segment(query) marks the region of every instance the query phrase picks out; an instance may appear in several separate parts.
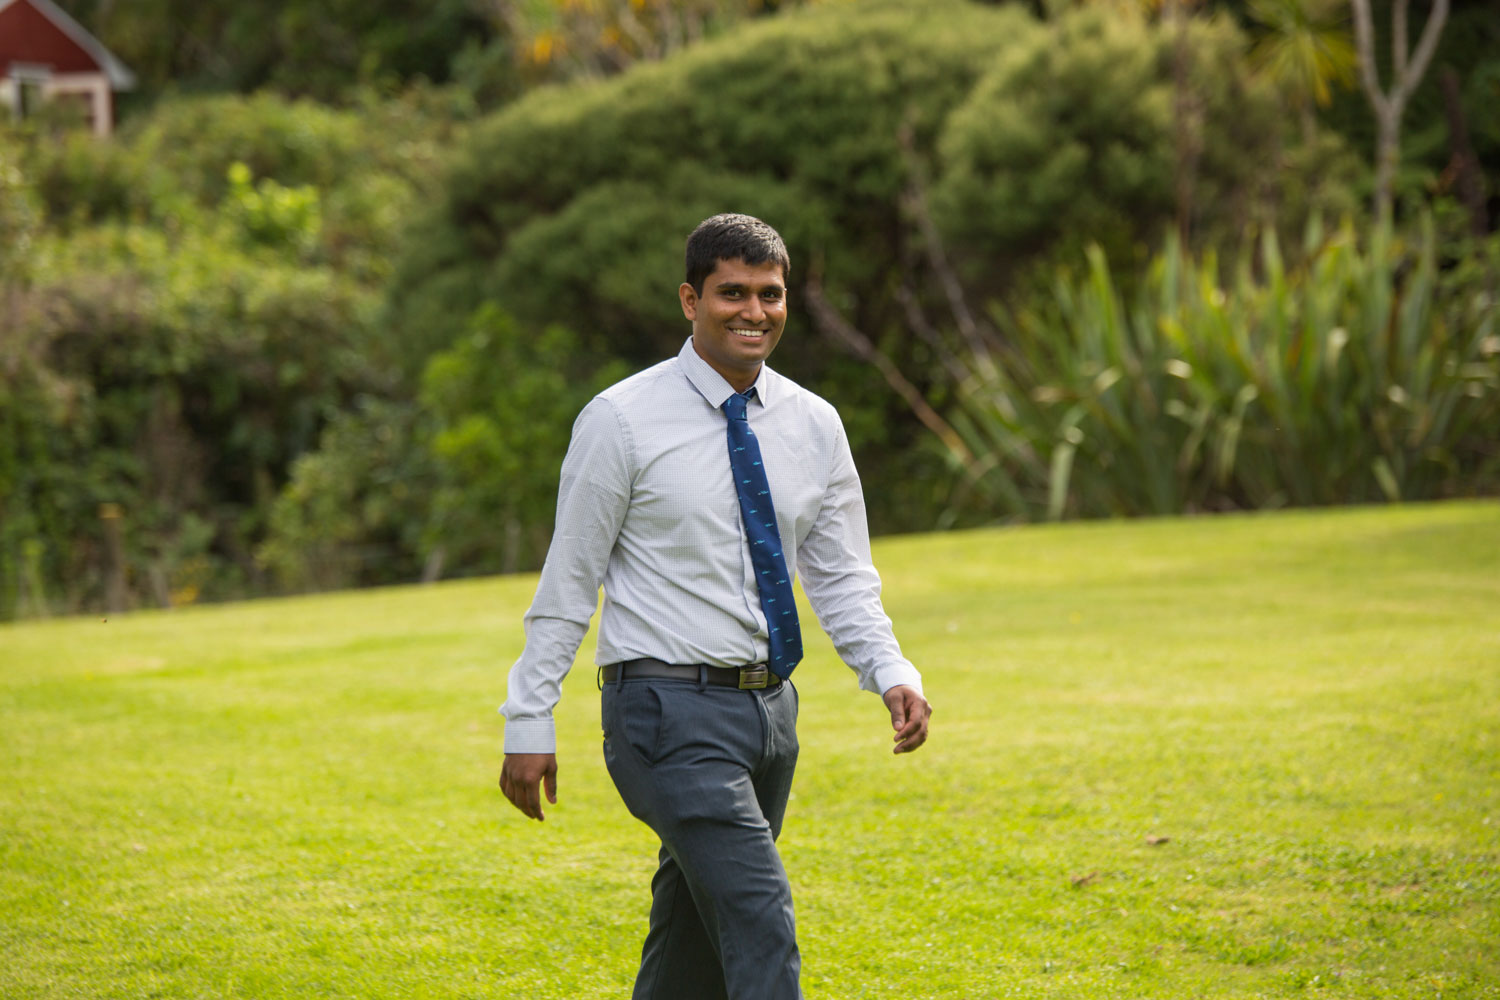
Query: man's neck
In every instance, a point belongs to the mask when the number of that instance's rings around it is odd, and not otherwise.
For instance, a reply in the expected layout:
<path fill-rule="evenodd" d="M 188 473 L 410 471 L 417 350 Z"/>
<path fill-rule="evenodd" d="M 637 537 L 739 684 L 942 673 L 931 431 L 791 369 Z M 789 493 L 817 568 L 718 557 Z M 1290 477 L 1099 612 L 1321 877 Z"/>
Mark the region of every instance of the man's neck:
<path fill-rule="evenodd" d="M 759 364 L 747 376 L 744 372 L 736 370 L 727 371 L 714 363 L 707 358 L 699 351 L 696 339 L 691 339 L 690 343 L 695 354 L 722 378 L 738 393 L 743 393 L 754 385 L 758 379 L 763 365 Z"/>

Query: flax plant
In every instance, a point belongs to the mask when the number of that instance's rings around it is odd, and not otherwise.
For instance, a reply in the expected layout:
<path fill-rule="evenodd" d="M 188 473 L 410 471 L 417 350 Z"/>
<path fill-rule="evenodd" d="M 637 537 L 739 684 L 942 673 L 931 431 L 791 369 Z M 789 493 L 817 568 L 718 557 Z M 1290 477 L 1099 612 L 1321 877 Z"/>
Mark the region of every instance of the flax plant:
<path fill-rule="evenodd" d="M 1432 498 L 1493 492 L 1500 484 L 1500 342 L 1494 288 L 1494 245 L 1480 265 L 1439 272 L 1434 226 L 1426 219 L 1409 238 L 1379 227 L 1363 242 L 1348 222 L 1329 234 L 1310 226 L 1301 263 L 1289 266 L 1273 233 L 1263 235 L 1255 252 L 1224 268 L 1212 253 L 1193 261 L 1174 240 L 1152 263 L 1131 302 L 1122 294 L 1100 249 L 1092 248 L 1083 277 L 1059 276 L 1049 300 L 998 317 L 1012 344 L 1004 365 L 968 380 L 952 422 L 976 456 L 965 482 L 998 512 L 1029 517 L 1131 515 Z"/>

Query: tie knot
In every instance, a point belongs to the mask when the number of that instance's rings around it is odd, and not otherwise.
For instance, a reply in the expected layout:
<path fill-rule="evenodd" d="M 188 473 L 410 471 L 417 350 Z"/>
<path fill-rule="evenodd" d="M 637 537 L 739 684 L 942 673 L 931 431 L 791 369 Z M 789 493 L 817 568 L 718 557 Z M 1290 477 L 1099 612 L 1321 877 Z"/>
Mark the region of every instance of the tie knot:
<path fill-rule="evenodd" d="M 730 420 L 747 420 L 747 410 L 749 399 L 755 395 L 755 391 L 753 387 L 744 393 L 731 394 L 722 405 L 722 409 Z"/>

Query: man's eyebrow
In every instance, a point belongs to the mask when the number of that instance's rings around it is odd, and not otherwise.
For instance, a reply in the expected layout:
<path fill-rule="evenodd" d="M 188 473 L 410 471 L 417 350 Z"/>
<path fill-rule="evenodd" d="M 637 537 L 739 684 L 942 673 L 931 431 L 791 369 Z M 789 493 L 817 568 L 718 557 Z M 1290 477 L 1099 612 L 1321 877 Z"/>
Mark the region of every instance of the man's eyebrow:
<path fill-rule="evenodd" d="M 723 291 L 748 290 L 749 286 L 745 283 L 736 281 L 725 281 L 714 286 L 716 290 Z M 780 292 L 784 292 L 785 288 L 780 282 L 772 282 L 762 286 L 763 290 L 771 290 Z"/>

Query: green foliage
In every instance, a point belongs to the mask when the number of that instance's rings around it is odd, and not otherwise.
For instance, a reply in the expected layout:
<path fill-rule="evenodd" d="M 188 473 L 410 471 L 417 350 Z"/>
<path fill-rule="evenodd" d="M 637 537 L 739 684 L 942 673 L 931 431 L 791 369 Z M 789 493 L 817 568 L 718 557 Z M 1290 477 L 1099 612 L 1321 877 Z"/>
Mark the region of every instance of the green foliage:
<path fill-rule="evenodd" d="M 429 453 L 430 431 L 422 413 L 411 403 L 364 396 L 353 407 L 334 416 L 322 433 L 317 448 L 303 453 L 292 463 L 288 482 L 271 509 L 266 541 L 257 550 L 258 563 L 271 570 L 282 587 L 292 590 L 322 590 L 410 581 L 422 574 L 423 535 L 437 475 Z"/>
<path fill-rule="evenodd" d="M 327 100 L 345 99 L 355 87 L 377 83 L 405 84 L 422 78 L 439 83 L 448 78 L 454 54 L 468 41 L 482 45 L 495 36 L 489 22 L 469 0 L 296 0 L 268 5 L 189 0 L 139 0 L 125 5 L 99 0 L 70 0 L 64 5 L 136 73 L 144 90 L 157 93 L 174 85 L 194 90 L 253 90 L 265 88 Z"/>
<path fill-rule="evenodd" d="M 236 162 L 245 164 L 253 177 L 267 177 L 289 186 L 311 185 L 323 189 L 334 187 L 346 174 L 368 168 L 375 157 L 358 115 L 303 100 L 288 100 L 268 92 L 248 97 L 225 96 L 178 98 L 161 103 L 150 116 L 130 126 L 124 137 L 135 157 L 157 167 L 157 177 L 205 205 L 219 202 L 229 190 L 230 170 Z"/>
<path fill-rule="evenodd" d="M 637 368 L 673 353 L 687 331 L 674 298 L 683 236 L 696 221 L 719 210 L 751 211 L 779 226 L 793 250 L 793 318 L 775 363 L 840 406 L 867 481 L 877 531 L 933 524 L 953 481 L 894 395 L 802 306 L 814 288 L 940 410 L 953 410 L 961 395 L 918 320 L 949 308 L 948 274 L 934 254 L 946 241 L 971 296 L 1012 298 L 1090 240 L 1134 276 L 1173 212 L 1173 37 L 1134 17 L 1079 11 L 1038 23 L 1018 5 L 863 0 L 783 13 L 715 0 L 511 4 L 505 32 L 449 0 L 416 11 L 388 3 L 233 9 L 163 0 L 121 6 L 82 0 L 68 6 L 142 75 L 146 90 L 112 142 L 70 130 L 65 109 L 3 129 L 0 159 L 0 614 L 98 606 L 112 588 L 134 603 L 223 596 L 283 586 L 314 587 L 535 565 L 544 549 L 554 479 L 572 415 L 616 359 Z M 1192 21 L 1188 37 L 1197 243 L 1235 245 L 1247 221 L 1284 234 L 1321 209 L 1333 214 L 1354 205 L 1350 155 L 1332 130 L 1293 136 L 1245 59 L 1246 38 L 1212 16 Z M 531 70 L 517 52 L 551 32 L 558 57 L 615 48 L 648 62 L 601 84 L 542 88 L 477 123 L 478 109 L 509 101 Z M 1496 75 L 1465 69 L 1464 91 L 1481 160 L 1494 144 L 1487 100 Z M 1480 67 L 1492 24 L 1454 11 L 1471 38 L 1444 47 Z M 1472 257 L 1449 241 L 1435 267 L 1458 287 Z M 270 83 L 286 92 L 195 97 L 195 87 Z M 471 88 L 392 83 L 458 68 Z M 1006 510 L 1045 510 L 1034 483 Z M 645 36 L 584 37 L 636 19 Z M 920 191 L 931 190 L 938 229 L 923 228 Z M 710 40 L 667 37 L 697 17 Z M 1468 489 L 1484 478 L 1468 467 L 1442 490 Z M 1441 141 L 1438 125 L 1413 129 L 1414 143 Z M 285 95 L 337 96 L 338 108 Z M 171 75 L 184 89 L 152 92 Z"/>
<path fill-rule="evenodd" d="M 379 283 L 387 278 L 406 216 L 473 107 L 449 94 L 419 87 L 355 112 L 269 96 L 171 99 L 112 142 L 50 134 L 29 122 L 5 132 L 0 224 L 15 235 L 0 252 L 24 251 L 0 279 L 0 346 L 8 376 L 0 406 L 0 614 L 230 596 L 267 588 L 266 565 L 299 587 L 317 584 L 254 556 L 269 533 L 273 502 L 297 459 L 317 448 L 331 419 L 349 413 L 328 440 L 335 456 L 360 435 L 386 433 L 379 420 L 412 420 L 413 402 L 392 402 L 398 385 L 370 332 Z M 385 546 L 396 554 L 359 562 L 353 583 L 408 578 L 424 519 L 371 513 L 362 522 L 364 553 Z M 101 522 L 102 504 L 113 504 L 124 516 Z"/>
<path fill-rule="evenodd" d="M 909 475 L 914 465 L 903 453 L 916 437 L 898 401 L 801 311 L 803 282 L 815 277 L 837 308 L 921 387 L 937 386 L 936 363 L 912 334 L 903 302 L 943 303 L 905 206 L 918 173 L 932 173 L 942 226 L 971 263 L 962 273 L 988 292 L 1001 289 L 1045 252 L 1063 253 L 1086 237 L 1103 241 L 1123 259 L 1141 258 L 1172 213 L 1171 39 L 1156 27 L 1086 12 L 1042 25 L 1014 6 L 872 2 L 821 6 L 739 26 L 732 33 L 597 85 L 539 89 L 477 125 L 442 185 L 441 197 L 413 231 L 387 298 L 390 351 L 411 371 L 459 334 L 477 306 L 494 302 L 531 328 L 558 321 L 577 333 L 584 348 L 643 366 L 673 352 L 685 330 L 672 294 L 684 236 L 698 220 L 718 210 L 746 211 L 771 221 L 787 239 L 794 263 L 791 323 L 776 364 L 841 406 L 862 464 L 872 477 Z M 1244 63 L 1245 38 L 1225 21 L 1192 26 L 1193 90 L 1207 124 L 1197 167 L 1202 234 L 1236 233 L 1245 220 L 1299 212 L 1329 200 L 1317 181 L 1337 154 L 1336 138 L 1306 154 L 1279 156 L 1273 181 L 1242 150 L 1277 143 L 1282 126 L 1269 91 L 1254 84 Z M 932 509 L 895 487 L 873 498 L 874 518 L 886 528 L 932 523 Z"/>
<path fill-rule="evenodd" d="M 1087 236 L 1126 251 L 1140 235 L 1138 220 L 1154 226 L 1170 215 L 1172 204 L 1172 96 L 1170 79 L 1163 70 L 1160 32 L 1144 22 L 1091 9 L 1063 17 L 1059 30 L 1010 46 L 948 120 L 939 144 L 945 169 L 934 193 L 935 209 L 950 232 L 988 257 L 1027 252 L 1059 234 Z"/>
<path fill-rule="evenodd" d="M 433 171 L 474 111 L 471 105 L 441 92 L 416 88 L 395 99 L 377 103 L 359 111 L 344 111 L 270 95 L 181 98 L 160 103 L 151 115 L 127 128 L 119 142 L 99 142 L 87 135 L 67 132 L 53 140 L 21 130 L 14 137 L 24 151 L 23 165 L 45 207 L 48 222 L 64 231 L 120 219 L 152 223 L 170 232 L 212 228 L 227 215 L 235 236 L 273 245 L 296 244 L 299 252 L 333 264 L 360 280 L 384 280 L 409 209 L 432 180 Z M 248 169 L 239 186 L 230 178 Z"/>
<path fill-rule="evenodd" d="M 226 218 L 255 243 L 274 248 L 283 247 L 308 256 L 316 247 L 322 224 L 321 204 L 317 188 L 310 185 L 286 187 L 269 178 L 263 178 L 258 185 L 251 185 L 251 171 L 243 162 L 235 162 L 228 170 L 230 188 L 226 195 Z"/>
<path fill-rule="evenodd" d="M 1442 79 L 1449 68 L 1458 76 L 1460 102 L 1479 164 L 1485 175 L 1491 228 L 1497 220 L 1496 194 L 1500 192 L 1500 117 L 1494 109 L 1500 108 L 1500 21 L 1490 0 L 1454 0 L 1431 67 L 1414 92 L 1405 113 L 1401 135 L 1401 167 L 1394 178 L 1398 217 L 1413 216 L 1426 208 L 1434 197 L 1452 192 L 1454 178 L 1448 169 L 1454 155 Z M 1359 87 L 1335 93 L 1333 104 L 1322 117 L 1366 163 L 1373 163 L 1376 139 L 1375 119 L 1365 94 Z M 1381 80 L 1389 80 L 1390 47 L 1388 30 L 1392 0 L 1372 0 L 1377 39 L 1376 58 Z M 1413 8 L 1409 42 L 1415 45 L 1420 17 L 1425 18 L 1426 5 Z M 1368 179 L 1362 196 L 1370 192 Z"/>
<path fill-rule="evenodd" d="M 540 89 L 479 124 L 455 159 L 429 214 L 414 228 L 387 298 L 391 353 L 403 355 L 409 372 L 461 335 L 476 307 L 495 302 L 529 328 L 557 322 L 576 332 L 583 349 L 643 367 L 675 352 L 687 330 L 675 302 L 683 240 L 694 224 L 713 212 L 732 210 L 754 213 L 776 225 L 790 242 L 796 283 L 815 270 L 849 296 L 856 319 L 885 335 L 900 330 L 893 294 L 905 235 L 893 210 L 908 180 L 900 136 L 904 123 L 928 149 L 944 118 L 1007 43 L 1039 28 L 1020 11 L 944 2 L 917 12 L 902 3 L 826 6 L 742 25 L 735 32 L 597 85 Z M 869 370 L 819 338 L 800 312 L 779 349 L 777 366 L 839 403 L 870 475 L 882 471 L 871 447 L 901 448 L 914 437 L 888 397 L 871 390 Z M 875 519 L 884 525 L 903 522 L 885 492 L 875 498 Z"/>
<path fill-rule="evenodd" d="M 1273 234 L 1265 234 L 1258 259 L 1241 261 L 1224 287 L 1212 255 L 1199 264 L 1173 246 L 1152 264 L 1137 299 L 1127 306 L 1096 247 L 1086 278 L 1058 280 L 1054 300 L 1022 311 L 1009 326 L 1015 349 L 999 369 L 967 386 L 958 422 L 976 452 L 988 458 L 972 482 L 998 509 L 1035 517 L 1122 515 L 1441 497 L 1493 491 L 1500 487 L 1500 338 L 1493 290 L 1500 247 L 1489 246 L 1487 257 L 1446 277 L 1437 271 L 1431 223 L 1409 240 L 1377 230 L 1363 246 L 1348 224 L 1325 239 L 1313 228 L 1306 263 L 1289 267 Z"/>
<path fill-rule="evenodd" d="M 316 449 L 298 457 L 271 513 L 268 535 L 257 556 L 284 587 L 301 590 L 396 582 L 422 576 L 507 572 L 539 564 L 548 546 L 559 471 L 573 418 L 594 393 L 624 376 L 628 369 L 581 349 L 578 338 L 557 325 L 536 333 L 493 307 L 482 307 L 454 345 L 429 359 L 417 401 L 360 399 L 356 410 L 333 418 Z"/>
<path fill-rule="evenodd" d="M 729 171 L 712 170 L 690 162 L 670 168 L 653 183 L 634 180 L 600 183 L 585 190 L 556 213 L 539 215 L 517 229 L 496 266 L 495 276 L 507 309 L 538 325 L 561 313 L 590 320 L 582 343 L 596 353 L 630 356 L 644 362 L 673 354 L 688 331 L 675 290 L 683 278 L 683 234 L 725 205 L 752 205 L 770 217 L 788 220 L 787 230 L 801 235 L 797 209 L 807 201 L 794 186 Z M 680 192 L 674 199 L 662 198 L 662 190 Z"/>
<path fill-rule="evenodd" d="M 992 275 L 1047 250 L 1066 259 L 1094 241 L 1118 261 L 1141 259 L 1173 216 L 1180 127 L 1173 71 L 1177 35 L 1172 27 L 1092 6 L 1061 16 L 1049 32 L 1019 39 L 1005 50 L 947 122 L 939 141 L 941 171 L 933 190 L 934 212 L 956 246 L 982 258 Z M 1244 56 L 1247 41 L 1229 20 L 1223 18 L 1190 21 L 1186 42 L 1193 136 L 1193 224 L 1206 240 L 1235 238 L 1252 219 L 1298 225 L 1283 206 L 1278 220 L 1267 197 L 1310 176 L 1313 163 L 1282 161 L 1283 176 L 1270 180 L 1246 149 L 1277 151 L 1285 128 L 1272 91 L 1254 80 Z"/>
<path fill-rule="evenodd" d="M 454 339 L 478 305 L 494 300 L 528 324 L 557 320 L 587 336 L 600 322 L 613 324 L 612 351 L 639 364 L 655 360 L 680 337 L 680 321 L 663 331 L 664 308 L 644 294 L 661 270 L 656 252 L 678 260 L 686 232 L 707 213 L 732 208 L 763 215 L 787 235 L 799 268 L 821 255 L 830 274 L 852 273 L 877 284 L 895 256 L 890 211 L 906 182 L 897 134 L 904 120 L 930 141 L 945 110 L 959 100 L 1006 40 L 1033 27 L 1017 10 L 987 10 L 953 2 L 921 14 L 893 2 L 835 6 L 763 21 L 599 85 L 539 90 L 480 124 L 442 185 L 443 197 L 409 245 L 390 298 L 395 335 L 418 360 Z M 562 235 L 599 227 L 619 236 L 618 212 L 637 224 L 624 245 L 591 235 L 591 246 L 570 248 L 557 286 L 539 283 L 529 264 Z M 613 279 L 574 307 L 572 294 L 581 275 L 624 272 L 639 247 L 639 280 Z M 659 296 L 670 304 L 676 274 Z M 528 263 L 510 263 L 517 249 Z"/>
<path fill-rule="evenodd" d="M 1249 12 L 1262 29 L 1251 53 L 1252 63 L 1288 95 L 1294 105 L 1305 108 L 1311 103 L 1324 108 L 1331 103 L 1333 85 L 1351 88 L 1355 85 L 1357 57 L 1347 21 L 1348 12 L 1341 0 L 1249 0 Z"/>
<path fill-rule="evenodd" d="M 15 131 L 13 140 L 27 146 L 26 171 L 31 176 L 50 222 L 67 227 L 99 222 L 112 217 L 129 216 L 141 206 L 143 180 L 138 164 L 123 147 L 112 143 L 101 143 L 91 134 L 81 129 L 71 129 L 56 135 L 37 134 L 27 129 Z"/>
<path fill-rule="evenodd" d="M 578 339 L 562 327 L 552 326 L 537 334 L 490 306 L 475 314 L 467 331 L 450 349 L 433 355 L 424 374 L 421 400 L 437 422 L 430 447 L 441 474 L 441 486 L 435 491 L 428 543 L 442 549 L 455 570 L 461 573 L 509 571 L 540 564 L 549 543 L 560 465 L 568 444 L 572 420 L 593 395 L 629 372 L 625 366 L 579 350 Z"/>
<path fill-rule="evenodd" d="M 18 282 L 29 268 L 29 259 L 33 244 L 40 229 L 42 212 L 39 200 L 22 167 L 19 146 L 8 136 L 0 133 L 0 296 Z"/>
<path fill-rule="evenodd" d="M 365 344 L 369 293 L 328 269 L 254 257 L 201 233 L 173 239 L 145 226 L 104 226 L 39 245 L 31 287 L 13 294 L 13 319 L 5 338 L 12 376 L 0 405 L 0 481 L 0 559 L 13 568 L 29 543 L 42 543 L 46 582 L 58 607 L 74 610 L 100 604 L 111 579 L 119 580 L 129 600 L 171 601 L 173 594 L 227 595 L 242 592 L 256 572 L 248 555 L 290 460 L 315 445 L 322 425 L 361 389 L 380 383 Z M 116 553 L 97 512 L 105 502 L 119 507 L 122 548 Z"/>
<path fill-rule="evenodd" d="M 612 74 L 642 60 L 659 60 L 703 38 L 731 30 L 747 17 L 769 14 L 794 5 L 800 0 L 660 0 L 648 4 L 642 0 L 522 0 L 500 6 L 500 16 L 517 62 L 531 80 L 568 79 Z"/>

